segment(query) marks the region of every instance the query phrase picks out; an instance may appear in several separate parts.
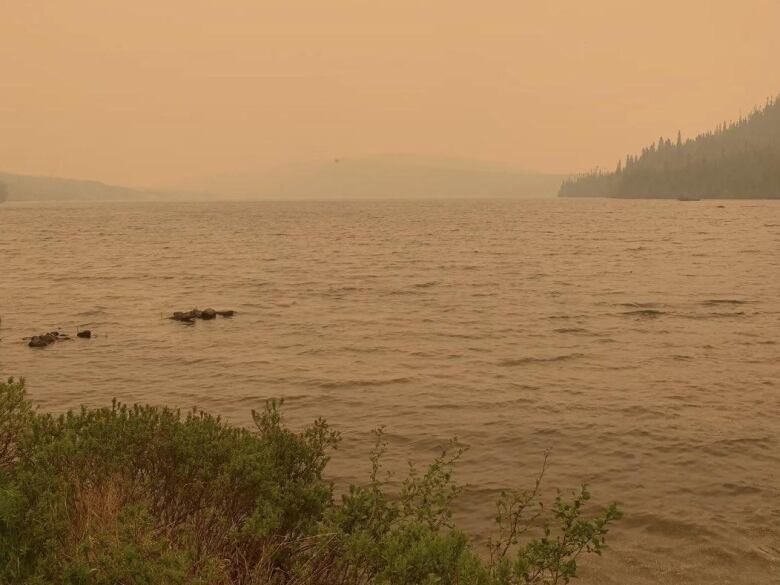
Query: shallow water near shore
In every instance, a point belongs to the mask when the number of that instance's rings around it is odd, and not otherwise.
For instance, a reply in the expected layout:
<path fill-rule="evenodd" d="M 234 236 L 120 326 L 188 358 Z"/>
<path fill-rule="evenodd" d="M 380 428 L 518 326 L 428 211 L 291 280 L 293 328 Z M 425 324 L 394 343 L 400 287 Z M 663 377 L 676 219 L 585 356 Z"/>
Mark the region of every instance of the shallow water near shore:
<path fill-rule="evenodd" d="M 551 450 L 547 492 L 588 482 L 598 504 L 617 499 L 626 513 L 604 558 L 583 562 L 582 584 L 776 584 L 780 578 L 780 201 L 738 201 L 499 200 L 456 201 L 2 204 L 0 217 L 0 375 L 26 376 L 31 396 L 41 408 L 58 412 L 81 405 L 106 405 L 112 398 L 207 410 L 243 425 L 267 397 L 284 397 L 286 418 L 294 427 L 324 415 L 345 437 L 329 471 L 339 485 L 367 478 L 371 429 L 385 424 L 391 444 L 387 466 L 402 475 L 407 458 L 423 464 L 453 435 L 471 447 L 458 469 L 458 479 L 468 485 L 459 507 L 458 524 L 482 538 L 490 532 L 494 500 L 502 487 L 531 484 L 547 449 Z M 57 328 L 74 335 L 78 327 L 92 329 L 94 338 L 58 342 L 44 349 L 29 349 L 22 338 Z M 165 319 L 171 312 L 195 308 L 236 309 L 237 315 L 188 325 Z"/>

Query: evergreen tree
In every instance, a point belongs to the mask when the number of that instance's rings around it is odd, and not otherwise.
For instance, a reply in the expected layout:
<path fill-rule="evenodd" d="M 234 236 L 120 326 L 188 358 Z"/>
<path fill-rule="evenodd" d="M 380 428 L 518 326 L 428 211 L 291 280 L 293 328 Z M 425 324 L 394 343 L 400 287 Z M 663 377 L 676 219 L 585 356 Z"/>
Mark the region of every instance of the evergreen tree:
<path fill-rule="evenodd" d="M 687 196 L 705 197 L 780 198 L 780 99 L 770 99 L 764 107 L 755 109 L 749 116 L 731 124 L 718 124 L 716 129 L 683 142 L 681 132 L 677 134 L 676 148 L 672 148 L 672 140 L 663 138 L 642 149 L 640 156 L 627 155 L 624 168 L 620 163 L 613 174 L 597 171 L 568 180 L 561 187 L 560 196 L 645 197 L 664 197 Z"/>

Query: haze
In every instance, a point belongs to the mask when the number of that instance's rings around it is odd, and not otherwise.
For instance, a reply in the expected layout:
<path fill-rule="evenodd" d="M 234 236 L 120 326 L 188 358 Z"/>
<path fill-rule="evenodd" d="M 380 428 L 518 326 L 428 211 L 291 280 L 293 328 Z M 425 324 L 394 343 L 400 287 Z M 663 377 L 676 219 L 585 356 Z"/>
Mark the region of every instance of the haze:
<path fill-rule="evenodd" d="M 69 2 L 4 2 L 0 11 L 0 171 L 87 178 L 135 186 L 185 186 L 205 177 L 309 160 L 400 153 L 506 162 L 529 170 L 557 173 L 607 166 L 661 134 L 694 134 L 751 107 L 780 88 L 780 34 L 780 4 L 776 0 L 639 2 L 607 0 L 543 2 L 363 1 L 233 2 L 80 0 Z"/>

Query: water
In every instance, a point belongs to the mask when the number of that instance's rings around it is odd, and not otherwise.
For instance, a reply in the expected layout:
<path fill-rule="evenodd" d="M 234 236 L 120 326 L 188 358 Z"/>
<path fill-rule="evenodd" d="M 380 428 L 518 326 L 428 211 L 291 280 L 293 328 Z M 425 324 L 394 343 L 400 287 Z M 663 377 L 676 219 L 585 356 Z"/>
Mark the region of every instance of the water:
<path fill-rule="evenodd" d="M 339 484 L 366 478 L 369 430 L 384 423 L 391 441 L 390 467 L 402 471 L 407 457 L 424 463 L 453 434 L 470 446 L 457 477 L 468 485 L 458 516 L 462 526 L 482 538 L 489 532 L 493 500 L 502 486 L 529 485 L 547 449 L 552 451 L 547 487 L 571 488 L 587 480 L 599 504 L 616 498 L 627 513 L 605 557 L 584 563 L 583 584 L 777 584 L 780 572 L 780 202 L 541 200 L 537 201 L 448 201 L 251 203 L 5 204 L 0 207 L 0 374 L 27 377 L 32 396 L 43 409 L 59 411 L 82 404 L 105 405 L 111 398 L 208 409 L 242 425 L 267 397 L 286 397 L 286 416 L 293 426 L 325 415 L 346 437 L 330 473 Z M 78 326 L 92 328 L 95 339 L 66 341 L 42 350 L 29 349 L 21 338 L 58 327 L 73 334 Z M 161 317 L 196 306 L 238 310 L 238 316 L 186 326 Z"/>

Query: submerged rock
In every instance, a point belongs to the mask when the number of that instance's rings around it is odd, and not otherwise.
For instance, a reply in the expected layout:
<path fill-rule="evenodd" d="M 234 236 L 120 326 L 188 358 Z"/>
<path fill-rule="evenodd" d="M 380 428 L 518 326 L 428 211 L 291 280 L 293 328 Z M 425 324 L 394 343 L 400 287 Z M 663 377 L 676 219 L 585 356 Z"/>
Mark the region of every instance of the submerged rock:
<path fill-rule="evenodd" d="M 215 319 L 218 315 L 224 317 L 231 317 L 237 313 L 233 310 L 223 310 L 219 311 L 212 308 L 207 308 L 203 310 L 194 309 L 185 312 L 181 311 L 177 311 L 172 314 L 169 319 L 186 323 L 191 323 L 196 319 L 210 320 Z"/>
<path fill-rule="evenodd" d="M 33 336 L 28 343 L 29 347 L 39 348 L 48 346 L 52 341 L 48 340 L 45 336 Z"/>
<path fill-rule="evenodd" d="M 70 337 L 57 331 L 53 331 L 47 333 L 36 335 L 30 338 L 28 345 L 30 347 L 37 347 L 35 348 L 45 347 L 57 341 L 69 340 Z"/>
<path fill-rule="evenodd" d="M 170 318 L 174 320 L 185 322 L 192 322 L 192 320 L 196 318 L 200 318 L 201 313 L 198 309 L 194 309 L 186 312 L 175 312 Z"/>
<path fill-rule="evenodd" d="M 89 339 L 92 335 L 91 330 L 85 330 L 77 332 L 77 337 Z"/>

